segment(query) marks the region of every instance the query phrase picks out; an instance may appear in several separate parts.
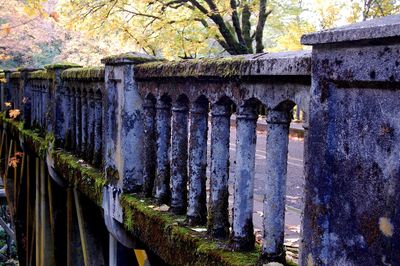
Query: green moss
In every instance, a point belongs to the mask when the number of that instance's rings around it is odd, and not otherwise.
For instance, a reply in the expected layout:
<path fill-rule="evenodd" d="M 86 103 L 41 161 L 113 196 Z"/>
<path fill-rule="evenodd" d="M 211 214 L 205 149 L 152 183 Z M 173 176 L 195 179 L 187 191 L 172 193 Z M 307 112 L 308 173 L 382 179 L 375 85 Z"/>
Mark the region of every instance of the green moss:
<path fill-rule="evenodd" d="M 21 77 L 21 73 L 18 71 L 14 72 L 13 71 L 10 75 L 10 78 L 12 78 L 16 79 Z"/>
<path fill-rule="evenodd" d="M 68 69 L 62 72 L 61 77 L 64 79 L 76 79 L 97 80 L 103 80 L 104 78 L 104 67 L 85 67 L 83 68 L 74 68 Z"/>
<path fill-rule="evenodd" d="M 28 79 L 53 79 L 54 77 L 54 73 L 48 72 L 45 70 L 37 70 L 39 71 L 35 71 L 28 74 Z"/>
<path fill-rule="evenodd" d="M 153 57 L 145 54 L 133 53 L 122 53 L 122 54 L 106 57 L 101 60 L 102 63 L 107 64 L 119 64 L 123 63 L 140 64 L 147 62 L 159 61 L 163 61 L 164 59 Z"/>
<path fill-rule="evenodd" d="M 94 168 L 83 162 L 81 163 L 80 159 L 71 154 L 61 150 L 53 150 L 55 138 L 53 134 L 48 134 L 44 137 L 41 137 L 38 132 L 32 130 L 24 129 L 23 123 L 18 121 L 6 118 L 4 113 L 0 113 L 0 123 L 12 134 L 24 139 L 24 142 L 30 149 L 35 151 L 42 159 L 46 159 L 47 154 L 54 159 L 54 164 L 56 171 L 63 174 L 62 177 L 79 189 L 84 194 L 94 202 L 100 206 L 102 202 L 102 194 L 103 186 L 107 184 L 107 181 L 103 175 L 99 170 Z"/>
<path fill-rule="evenodd" d="M 233 57 L 228 57 L 212 59 L 200 59 L 165 62 L 154 62 L 138 65 L 135 69 L 135 77 L 141 79 L 161 77 L 176 77 L 181 78 L 206 76 L 227 77 L 240 76 L 244 73 L 249 64 L 243 56 L 235 56 Z"/>
<path fill-rule="evenodd" d="M 254 252 L 231 252 L 227 241 L 217 241 L 209 238 L 206 233 L 200 233 L 192 230 L 179 223 L 184 217 L 175 215 L 165 212 L 160 212 L 147 207 L 153 203 L 148 200 L 139 199 L 133 195 L 123 195 L 121 198 L 121 204 L 124 214 L 124 225 L 126 229 L 130 231 L 150 247 L 157 254 L 169 264 L 184 265 L 256 265 L 260 254 L 259 246 Z"/>
<path fill-rule="evenodd" d="M 48 70 L 55 69 L 64 69 L 73 68 L 82 67 L 79 65 L 74 63 L 64 62 L 60 62 L 56 63 L 47 65 L 43 66 L 46 68 L 44 69 L 50 69 Z"/>
<path fill-rule="evenodd" d="M 61 170 L 63 176 L 69 183 L 74 185 L 81 192 L 93 201 L 99 206 L 101 206 L 102 200 L 102 196 L 103 188 L 108 182 L 100 171 L 87 164 L 83 162 L 77 157 L 71 154 L 64 151 L 59 150 L 51 153 L 51 154 L 54 159 L 56 169 Z"/>

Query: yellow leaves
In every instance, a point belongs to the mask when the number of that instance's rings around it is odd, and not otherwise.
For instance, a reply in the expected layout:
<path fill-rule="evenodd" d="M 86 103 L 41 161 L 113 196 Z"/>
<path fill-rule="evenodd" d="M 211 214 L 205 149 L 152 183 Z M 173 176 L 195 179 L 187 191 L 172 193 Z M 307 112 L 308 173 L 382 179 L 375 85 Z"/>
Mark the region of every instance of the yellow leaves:
<path fill-rule="evenodd" d="M 6 83 L 7 81 L 7 79 L 5 78 L 0 78 L 0 83 Z"/>
<path fill-rule="evenodd" d="M 3 104 L 7 107 L 11 107 L 12 105 L 12 103 L 10 102 L 6 102 Z"/>
<path fill-rule="evenodd" d="M 20 161 L 24 154 L 23 152 L 16 152 L 13 157 L 10 157 L 8 161 L 8 166 L 15 168 L 17 167 L 20 162 Z"/>
<path fill-rule="evenodd" d="M 18 109 L 13 109 L 9 110 L 9 115 L 11 119 L 16 119 L 20 114 L 20 110 Z"/>

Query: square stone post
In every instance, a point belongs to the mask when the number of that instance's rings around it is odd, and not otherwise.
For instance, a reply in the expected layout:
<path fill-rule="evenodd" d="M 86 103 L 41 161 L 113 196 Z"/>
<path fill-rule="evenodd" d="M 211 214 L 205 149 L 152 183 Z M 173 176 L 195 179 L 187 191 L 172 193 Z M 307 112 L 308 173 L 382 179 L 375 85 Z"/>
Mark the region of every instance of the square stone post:
<path fill-rule="evenodd" d="M 20 100 L 22 104 L 21 109 L 25 128 L 29 128 L 32 126 L 31 115 L 32 105 L 31 107 L 32 97 L 32 90 L 31 85 L 28 81 L 28 77 L 29 73 L 35 71 L 40 70 L 42 69 L 34 68 L 22 68 L 20 69 L 21 75 L 21 79 L 20 83 L 22 94 L 22 99 L 20 99 Z"/>
<path fill-rule="evenodd" d="M 46 95 L 47 99 L 46 101 L 47 105 L 45 108 L 46 112 L 46 127 L 47 133 L 54 133 L 57 144 L 63 146 L 65 141 L 66 132 L 63 126 L 64 120 L 64 115 L 70 115 L 69 110 L 63 110 L 63 106 L 61 103 L 61 91 L 65 88 L 61 87 L 63 86 L 61 75 L 64 70 L 69 68 L 80 67 L 79 65 L 70 63 L 58 63 L 54 64 L 45 66 L 46 70 L 51 78 L 48 94 Z"/>
<path fill-rule="evenodd" d="M 154 58 L 147 55 L 132 53 L 127 53 L 122 55 L 105 58 L 101 62 L 105 64 L 105 86 L 103 115 L 104 135 L 103 141 L 104 145 L 104 165 L 106 175 L 113 185 L 125 192 L 140 192 L 143 184 L 143 158 L 144 160 L 143 149 L 144 127 L 142 119 L 143 105 L 143 100 L 139 94 L 137 81 L 135 81 L 134 66 L 137 64 L 156 60 Z"/>
<path fill-rule="evenodd" d="M 309 131 L 305 154 L 305 205 L 303 225 L 303 240 L 300 265 L 400 265 L 400 121 L 400 16 L 396 15 L 368 21 L 332 30 L 303 36 L 302 43 L 313 46 L 312 59 L 312 84 L 310 100 Z"/>

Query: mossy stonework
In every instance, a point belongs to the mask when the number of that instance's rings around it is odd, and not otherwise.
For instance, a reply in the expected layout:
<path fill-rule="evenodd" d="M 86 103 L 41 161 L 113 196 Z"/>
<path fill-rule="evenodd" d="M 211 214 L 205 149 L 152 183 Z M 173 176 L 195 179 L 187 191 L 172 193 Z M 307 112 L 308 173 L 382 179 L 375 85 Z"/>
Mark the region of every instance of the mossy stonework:
<path fill-rule="evenodd" d="M 232 252 L 228 241 L 214 241 L 205 233 L 196 232 L 185 225 L 185 217 L 157 211 L 148 206 L 154 203 L 126 194 L 121 197 L 121 205 L 123 209 L 123 223 L 126 229 L 141 241 L 166 262 L 171 265 L 230 265 L 234 266 L 245 265 L 254 265 L 258 263 L 260 246 L 252 252 Z M 77 157 L 65 151 L 51 148 L 54 144 L 54 137 L 50 134 L 44 138 L 37 132 L 25 129 L 23 123 L 15 120 L 9 119 L 2 113 L 0 117 L 0 126 L 6 130 L 17 139 L 23 139 L 23 143 L 29 150 L 37 153 L 40 157 L 45 158 L 47 153 L 51 154 L 56 172 L 71 186 L 77 189 L 100 207 L 102 203 L 103 188 L 108 182 L 105 178 L 103 173 L 84 162 Z"/>
<path fill-rule="evenodd" d="M 62 72 L 61 77 L 63 79 L 72 79 L 93 80 L 104 80 L 104 67 L 100 66 L 101 67 L 92 67 L 72 68 L 68 69 Z"/>

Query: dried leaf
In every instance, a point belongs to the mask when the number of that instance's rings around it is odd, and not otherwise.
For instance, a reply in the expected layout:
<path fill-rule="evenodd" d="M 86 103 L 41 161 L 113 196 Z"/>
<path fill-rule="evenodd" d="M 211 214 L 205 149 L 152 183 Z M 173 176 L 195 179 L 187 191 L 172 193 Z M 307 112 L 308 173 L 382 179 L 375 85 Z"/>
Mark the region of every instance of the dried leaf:
<path fill-rule="evenodd" d="M 15 168 L 17 167 L 19 162 L 19 158 L 15 157 L 11 157 L 8 162 L 8 166 Z"/>
<path fill-rule="evenodd" d="M 59 22 L 59 14 L 56 12 L 52 12 L 49 14 L 49 18 L 50 17 L 54 19 L 54 21 Z"/>
<path fill-rule="evenodd" d="M 10 118 L 14 119 L 17 118 L 20 114 L 20 110 L 18 109 L 11 109 L 10 111 L 9 109 L 9 114 Z"/>
<path fill-rule="evenodd" d="M 205 232 L 208 230 L 205 228 L 189 228 L 192 230 L 198 232 Z"/>
<path fill-rule="evenodd" d="M 169 211 L 170 207 L 168 205 L 164 204 L 163 205 L 153 208 L 154 210 L 158 211 L 165 212 Z"/>
<path fill-rule="evenodd" d="M 6 107 L 11 107 L 12 106 L 11 102 L 6 102 L 4 103 Z"/>

